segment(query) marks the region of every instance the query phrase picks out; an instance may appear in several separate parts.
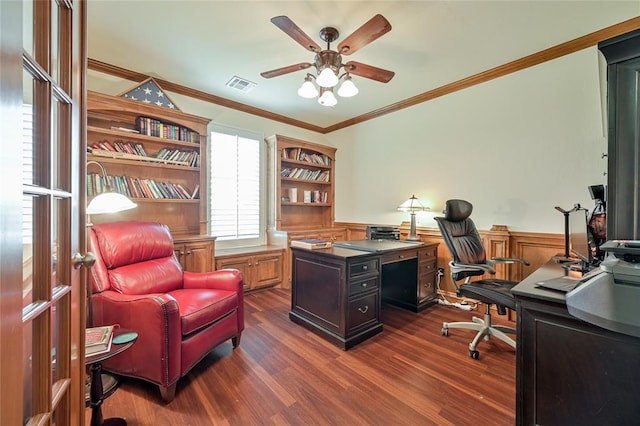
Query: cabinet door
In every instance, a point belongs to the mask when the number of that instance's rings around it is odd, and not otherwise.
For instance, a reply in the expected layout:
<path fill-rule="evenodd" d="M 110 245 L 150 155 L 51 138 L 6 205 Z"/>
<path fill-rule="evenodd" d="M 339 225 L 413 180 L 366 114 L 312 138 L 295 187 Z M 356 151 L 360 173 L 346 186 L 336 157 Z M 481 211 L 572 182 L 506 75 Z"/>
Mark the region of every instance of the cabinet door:
<path fill-rule="evenodd" d="M 242 273 L 243 277 L 243 289 L 248 290 L 252 288 L 253 277 L 252 256 L 238 256 L 236 257 L 231 257 L 218 259 L 216 262 L 216 269 L 237 269 Z"/>
<path fill-rule="evenodd" d="M 192 242 L 184 245 L 184 259 L 183 266 L 184 270 L 192 272 L 209 272 L 214 270 L 214 255 L 213 251 L 214 251 L 212 242 Z"/>
<path fill-rule="evenodd" d="M 283 260 L 283 256 L 281 252 L 280 253 L 259 255 L 255 256 L 254 261 L 254 281 L 252 284 L 252 289 L 276 285 L 282 283 Z"/>
<path fill-rule="evenodd" d="M 346 238 L 346 232 L 344 231 L 336 231 L 330 230 L 332 231 L 327 231 L 321 232 L 310 238 L 315 238 L 323 240 L 334 241 L 344 241 Z"/>

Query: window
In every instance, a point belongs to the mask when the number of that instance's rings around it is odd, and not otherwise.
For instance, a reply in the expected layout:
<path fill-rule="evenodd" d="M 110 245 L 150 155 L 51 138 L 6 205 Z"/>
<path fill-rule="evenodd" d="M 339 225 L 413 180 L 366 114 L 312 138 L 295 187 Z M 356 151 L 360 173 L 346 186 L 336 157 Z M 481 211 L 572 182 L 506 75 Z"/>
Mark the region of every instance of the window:
<path fill-rule="evenodd" d="M 262 135 L 247 131 L 219 125 L 214 125 L 211 132 L 210 155 L 210 214 L 211 234 L 217 238 L 217 247 L 247 246 L 264 244 L 265 240 L 264 211 L 265 175 Z"/>

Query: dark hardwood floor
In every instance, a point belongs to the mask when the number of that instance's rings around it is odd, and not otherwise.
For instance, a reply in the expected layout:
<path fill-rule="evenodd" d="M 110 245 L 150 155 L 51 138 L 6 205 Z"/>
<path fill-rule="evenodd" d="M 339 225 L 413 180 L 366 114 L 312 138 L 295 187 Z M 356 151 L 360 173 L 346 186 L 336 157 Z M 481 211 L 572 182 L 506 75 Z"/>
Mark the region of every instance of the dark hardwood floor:
<path fill-rule="evenodd" d="M 513 425 L 515 421 L 515 351 L 500 341 L 483 342 L 480 346 L 480 361 L 468 357 L 468 345 L 475 333 L 467 330 L 451 330 L 448 338 L 441 335 L 442 321 L 467 321 L 473 313 L 438 305 L 418 314 L 383 305 L 383 332 L 347 351 L 341 350 L 288 319 L 291 293 L 287 290 L 272 289 L 246 295 L 246 327 L 239 347 L 233 351 L 230 341 L 216 348 L 187 375 L 178 382 L 175 400 L 168 404 L 162 404 L 157 386 L 124 377 L 120 386 L 102 405 L 104 417 L 122 416 L 131 425 L 477 425 Z M 89 425 L 90 410 L 86 409 L 86 418 Z"/>

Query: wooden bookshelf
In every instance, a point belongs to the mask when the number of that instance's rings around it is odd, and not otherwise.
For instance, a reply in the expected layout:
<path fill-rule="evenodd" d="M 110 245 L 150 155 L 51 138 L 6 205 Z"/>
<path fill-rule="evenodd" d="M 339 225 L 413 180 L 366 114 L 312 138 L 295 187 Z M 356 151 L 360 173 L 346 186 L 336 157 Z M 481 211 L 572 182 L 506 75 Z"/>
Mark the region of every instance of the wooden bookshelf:
<path fill-rule="evenodd" d="M 289 246 L 292 240 L 315 238 L 331 241 L 344 240 L 346 236 L 346 229 L 334 227 L 334 208 L 336 148 L 279 135 L 274 135 L 265 139 L 268 145 L 268 174 L 269 178 L 268 193 L 269 204 L 268 225 L 270 243 L 285 246 L 283 287 L 288 288 L 291 282 L 291 254 Z M 309 192 L 309 199 L 305 200 L 305 191 Z M 292 197 L 292 189 L 298 195 Z"/>
<path fill-rule="evenodd" d="M 167 224 L 174 236 L 203 235 L 208 232 L 207 204 L 206 159 L 207 126 L 209 119 L 154 105 L 89 91 L 88 96 L 87 159 L 101 163 L 105 168 L 111 184 L 111 189 L 126 194 L 139 206 L 135 209 L 111 215 L 95 215 L 90 219 L 94 223 L 109 222 L 121 220 L 142 220 L 155 221 Z M 105 189 L 99 167 L 89 164 L 87 172 L 87 184 L 88 200 Z"/>
<path fill-rule="evenodd" d="M 269 154 L 270 179 L 269 192 L 270 207 L 269 218 L 269 227 L 273 229 L 290 231 L 333 227 L 334 218 L 334 182 L 335 148 L 304 141 L 280 135 L 274 135 L 266 138 Z M 308 196 L 305 200 L 305 191 Z"/>

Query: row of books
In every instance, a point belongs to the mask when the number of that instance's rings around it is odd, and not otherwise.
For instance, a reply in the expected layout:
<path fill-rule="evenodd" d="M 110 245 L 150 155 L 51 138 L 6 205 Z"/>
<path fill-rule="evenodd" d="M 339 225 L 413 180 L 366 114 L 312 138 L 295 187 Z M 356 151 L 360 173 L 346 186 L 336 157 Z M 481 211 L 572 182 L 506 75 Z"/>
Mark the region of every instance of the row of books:
<path fill-rule="evenodd" d="M 163 148 L 156 154 L 156 158 L 168 160 L 177 161 L 188 163 L 189 167 L 200 167 L 200 156 L 199 152 L 195 151 L 183 151 L 176 149 Z"/>
<path fill-rule="evenodd" d="M 283 168 L 281 171 L 281 177 L 320 181 L 329 182 L 330 176 L 329 170 L 311 170 L 303 168 Z"/>
<path fill-rule="evenodd" d="M 316 164 L 325 165 L 329 166 L 331 163 L 331 159 L 327 155 L 310 152 L 304 150 L 300 148 L 284 148 L 281 155 L 283 159 L 290 159 L 300 161 L 304 161 Z"/>
<path fill-rule="evenodd" d="M 132 198 L 167 199 L 195 199 L 199 198 L 199 185 L 196 186 L 193 192 L 188 191 L 184 186 L 178 183 L 157 181 L 153 179 L 147 179 L 128 176 L 107 176 L 106 180 L 99 174 L 89 174 L 87 177 L 87 192 L 88 196 L 94 196 L 104 192 L 109 188 L 112 190 Z"/>
<path fill-rule="evenodd" d="M 102 140 L 92 145 L 92 149 L 102 150 L 125 153 L 142 156 L 148 156 L 145 150 L 143 145 L 138 143 L 124 142 L 121 140 L 116 140 L 112 143 L 106 140 Z"/>
<path fill-rule="evenodd" d="M 200 136 L 198 133 L 183 126 L 163 122 L 159 120 L 142 116 L 136 118 L 136 129 L 140 134 L 168 139 L 177 140 L 195 143 L 200 143 Z"/>
<path fill-rule="evenodd" d="M 316 190 L 315 191 L 307 190 L 303 190 L 303 203 L 328 203 L 328 192 Z M 297 188 L 283 188 L 282 193 L 282 201 L 287 202 L 298 202 L 298 193 Z"/>
<path fill-rule="evenodd" d="M 153 158 L 170 162 L 174 162 L 174 164 L 185 163 L 179 165 L 184 165 L 192 167 L 200 167 L 200 154 L 196 151 L 188 151 L 177 149 L 163 148 L 153 157 L 148 156 L 142 144 L 133 144 L 128 142 L 114 141 L 112 144 L 107 141 L 101 141 L 92 145 L 91 152 L 102 151 L 117 153 L 118 156 L 125 154 L 146 157 L 149 162 Z M 128 157 L 128 159 L 144 161 L 146 160 Z"/>

